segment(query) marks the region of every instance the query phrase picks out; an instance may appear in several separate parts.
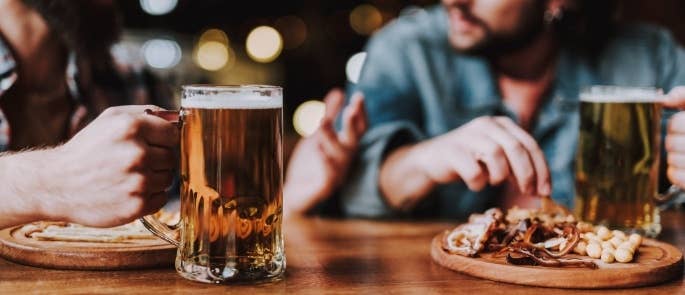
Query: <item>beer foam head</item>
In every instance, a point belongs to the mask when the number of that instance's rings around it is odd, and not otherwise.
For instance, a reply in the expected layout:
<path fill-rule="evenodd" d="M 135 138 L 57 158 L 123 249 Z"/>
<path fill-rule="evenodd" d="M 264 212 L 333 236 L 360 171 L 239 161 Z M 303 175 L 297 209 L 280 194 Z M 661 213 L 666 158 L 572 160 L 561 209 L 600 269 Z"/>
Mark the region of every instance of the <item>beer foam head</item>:
<path fill-rule="evenodd" d="M 605 103 L 653 103 L 660 102 L 663 100 L 661 91 L 655 88 L 628 87 L 606 86 L 596 86 L 585 89 L 581 92 L 580 99 L 582 102 Z"/>
<path fill-rule="evenodd" d="M 199 86 L 184 87 L 184 97 L 181 101 L 181 107 L 186 108 L 215 109 L 260 109 L 281 108 L 283 103 L 282 100 L 282 93 L 281 88 L 276 87 L 250 86 L 223 87 Z"/>

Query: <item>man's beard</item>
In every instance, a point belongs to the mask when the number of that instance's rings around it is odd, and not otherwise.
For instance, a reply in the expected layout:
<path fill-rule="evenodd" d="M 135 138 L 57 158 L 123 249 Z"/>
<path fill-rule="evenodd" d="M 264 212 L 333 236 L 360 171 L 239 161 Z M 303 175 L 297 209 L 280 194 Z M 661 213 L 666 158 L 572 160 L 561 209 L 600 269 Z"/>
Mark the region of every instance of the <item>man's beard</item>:
<path fill-rule="evenodd" d="M 522 9 L 522 22 L 510 33 L 497 33 L 492 31 L 487 24 L 479 20 L 478 23 L 485 31 L 485 36 L 476 44 L 468 48 L 454 48 L 459 52 L 470 55 L 474 55 L 491 57 L 504 55 L 518 51 L 530 45 L 533 40 L 537 37 L 545 30 L 544 17 L 544 1 L 536 1 L 536 3 L 530 7 Z M 464 14 L 470 15 L 469 11 L 463 11 Z"/>
<path fill-rule="evenodd" d="M 85 57 L 96 63 L 100 59 L 108 57 L 111 45 L 118 40 L 120 33 L 119 20 L 115 8 L 111 5 L 107 5 L 94 0 L 23 0 L 25 4 L 33 8 L 43 17 L 54 33 L 58 34 L 68 49 L 74 51 L 80 56 Z"/>

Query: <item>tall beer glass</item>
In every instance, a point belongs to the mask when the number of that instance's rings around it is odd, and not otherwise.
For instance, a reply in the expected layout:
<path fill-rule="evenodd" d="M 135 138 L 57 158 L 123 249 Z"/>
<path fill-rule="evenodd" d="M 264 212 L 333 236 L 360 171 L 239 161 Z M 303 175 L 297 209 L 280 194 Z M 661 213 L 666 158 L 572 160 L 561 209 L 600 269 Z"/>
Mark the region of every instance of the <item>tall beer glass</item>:
<path fill-rule="evenodd" d="M 659 212 L 654 199 L 657 195 L 659 170 L 661 118 L 660 91 L 652 88 L 633 88 L 606 86 L 593 86 L 582 91 L 580 99 L 580 128 L 576 164 L 576 184 L 575 213 L 583 220 L 594 223 L 598 223 L 627 231 L 632 231 L 654 237 L 661 231 Z"/>
<path fill-rule="evenodd" d="M 235 281 L 260 281 L 279 279 L 285 270 L 285 258 L 282 230 L 282 117 L 282 88 L 270 86 L 210 86 L 192 85 L 183 87 L 181 106 L 181 221 L 176 230 L 180 240 L 167 228 L 149 216 L 143 219 L 152 231 L 178 246 L 175 265 L 177 272 L 186 278 L 197 281 L 219 283 Z"/>

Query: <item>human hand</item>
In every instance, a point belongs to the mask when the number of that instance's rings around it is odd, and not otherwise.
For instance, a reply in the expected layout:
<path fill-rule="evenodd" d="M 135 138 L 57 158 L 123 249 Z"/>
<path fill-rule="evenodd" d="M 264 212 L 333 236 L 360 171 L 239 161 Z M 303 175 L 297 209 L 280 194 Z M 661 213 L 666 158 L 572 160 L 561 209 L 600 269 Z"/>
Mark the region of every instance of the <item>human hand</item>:
<path fill-rule="evenodd" d="M 146 114 L 145 109 L 162 110 L 155 106 L 122 106 L 107 109 L 97 118 L 62 146 L 49 150 L 53 162 L 45 167 L 46 177 L 49 181 L 42 211 L 47 218 L 54 220 L 64 220 L 89 226 L 108 227 L 127 223 L 139 217 L 152 213 L 164 205 L 167 199 L 165 189 L 170 186 L 177 161 L 174 149 L 179 144 L 179 133 L 177 127 L 165 119 Z"/>
<path fill-rule="evenodd" d="M 287 170 L 284 191 L 285 210 L 291 212 L 302 214 L 310 210 L 318 203 L 330 196 L 341 183 L 346 175 L 351 161 L 354 157 L 360 140 L 367 127 L 367 121 L 362 94 L 355 94 L 342 114 L 343 128 L 339 133 L 335 131 L 333 124 L 344 104 L 344 94 L 341 90 L 335 89 L 328 93 L 325 99 L 326 111 L 318 129 L 315 133 L 300 140 L 294 149 Z"/>
<path fill-rule="evenodd" d="M 525 131 L 510 119 L 506 117 L 480 117 L 448 133 L 416 145 L 412 150 L 411 154 L 416 157 L 415 162 L 428 180 L 436 184 L 450 183 L 461 180 L 473 191 L 481 191 L 487 184 L 497 185 L 513 177 L 520 191 L 526 195 L 539 196 L 551 194 L 550 173 L 543 152 L 535 140 Z"/>
<path fill-rule="evenodd" d="M 682 188 L 685 188 L 685 112 L 679 112 L 672 116 L 669 122 L 665 142 L 665 148 L 667 152 L 667 161 L 668 165 L 667 172 L 667 176 L 672 183 Z M 663 104 L 667 107 L 678 108 L 682 109 L 685 108 L 685 86 L 680 86 L 671 90 L 664 100 Z"/>

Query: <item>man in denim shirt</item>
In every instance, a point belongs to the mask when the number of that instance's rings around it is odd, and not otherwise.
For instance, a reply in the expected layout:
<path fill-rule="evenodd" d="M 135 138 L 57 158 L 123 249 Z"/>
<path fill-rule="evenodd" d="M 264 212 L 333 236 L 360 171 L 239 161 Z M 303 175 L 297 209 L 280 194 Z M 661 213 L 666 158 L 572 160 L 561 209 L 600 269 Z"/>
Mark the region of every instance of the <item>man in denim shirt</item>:
<path fill-rule="evenodd" d="M 667 92 L 679 85 L 685 85 L 685 54 L 668 33 L 658 28 L 646 26 L 613 27 L 610 21 L 615 7 L 611 1 L 567 0 L 533 1 L 443 0 L 443 5 L 403 17 L 378 32 L 368 44 L 366 62 L 355 90 L 365 93 L 370 129 L 361 142 L 359 159 L 342 191 L 341 204 L 345 213 L 351 216 L 375 217 L 420 216 L 462 218 L 491 206 L 531 206 L 539 195 L 550 195 L 564 205 L 573 206 L 574 178 L 573 165 L 578 134 L 578 95 L 582 87 L 598 84 L 658 87 Z"/>

